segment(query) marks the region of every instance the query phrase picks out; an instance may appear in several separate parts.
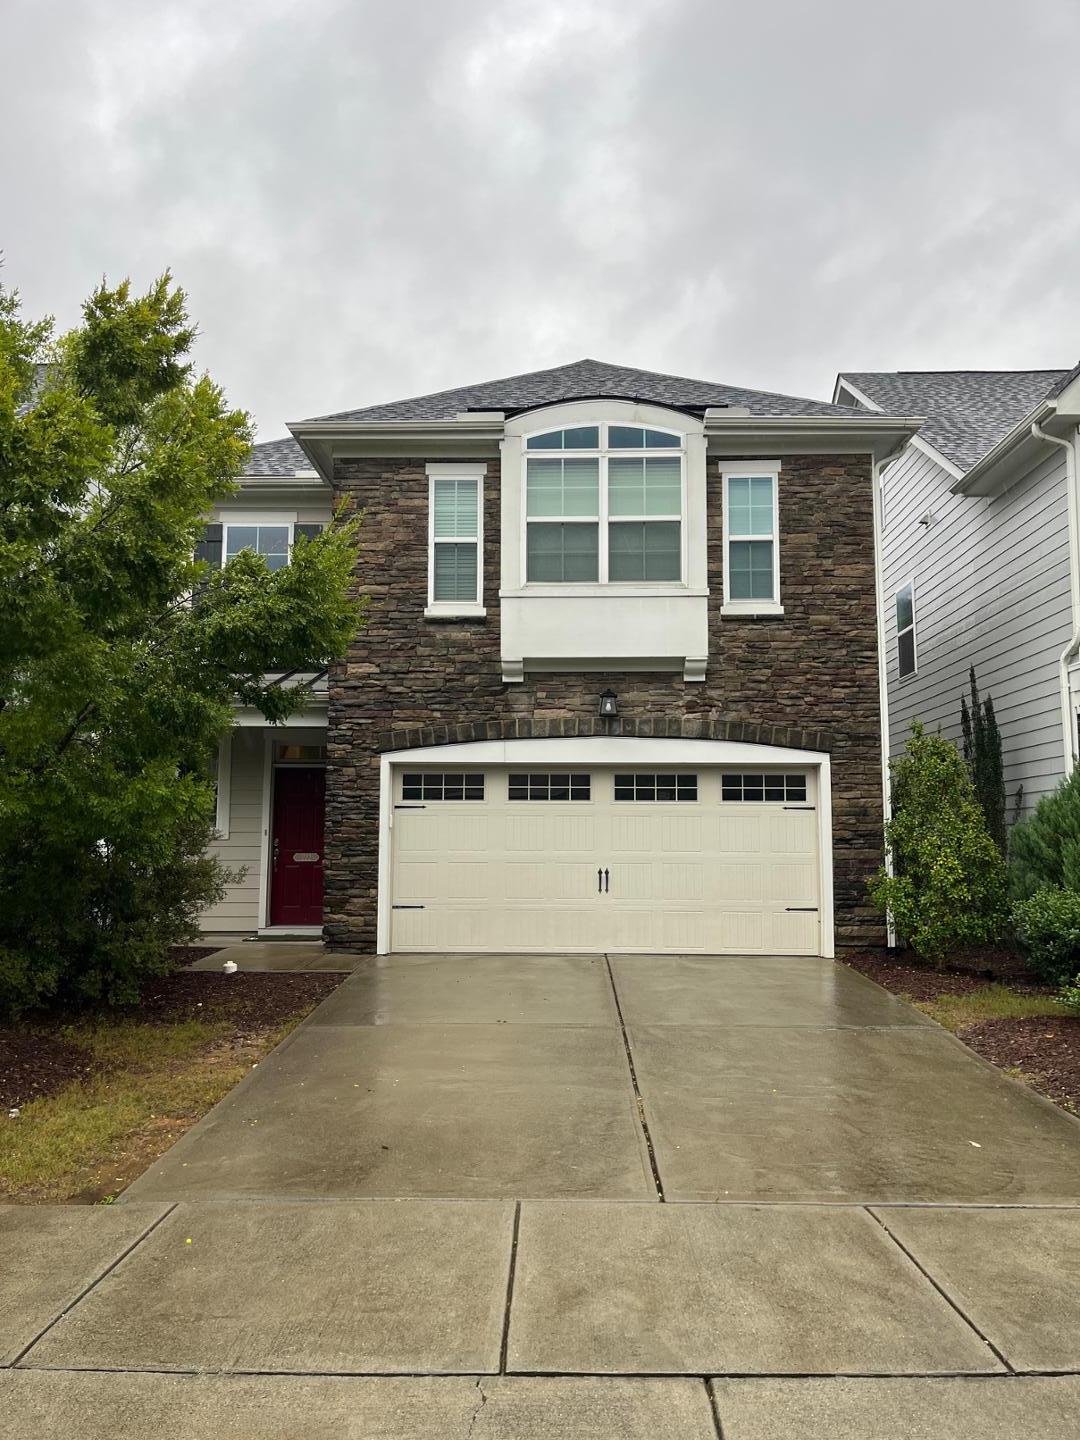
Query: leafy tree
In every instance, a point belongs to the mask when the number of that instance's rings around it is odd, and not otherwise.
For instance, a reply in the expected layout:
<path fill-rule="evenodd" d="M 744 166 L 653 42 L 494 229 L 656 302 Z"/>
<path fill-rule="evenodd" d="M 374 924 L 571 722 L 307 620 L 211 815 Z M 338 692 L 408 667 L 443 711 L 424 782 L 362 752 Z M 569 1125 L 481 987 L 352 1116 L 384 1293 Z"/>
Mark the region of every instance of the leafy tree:
<path fill-rule="evenodd" d="M 1006 920 L 1006 876 L 1004 860 L 990 836 L 965 765 L 955 746 L 941 735 L 927 735 L 916 722 L 903 755 L 891 762 L 893 815 L 886 825 L 885 838 L 895 872 L 890 876 L 883 867 L 870 882 L 870 894 L 878 908 L 891 912 L 898 936 L 926 958 L 939 964 L 953 948 L 996 940 L 1001 934 Z"/>
<path fill-rule="evenodd" d="M 225 874 L 204 852 L 212 834 L 214 801 L 208 765 L 237 698 L 277 723 L 304 703 L 308 691 L 272 684 L 268 670 L 313 671 L 341 653 L 362 617 L 349 592 L 355 553 L 355 525 L 337 521 L 316 539 L 298 541 L 290 565 L 272 573 L 254 552 L 244 552 L 213 574 L 192 558 L 209 509 L 231 493 L 250 450 L 250 423 L 206 376 L 195 377 L 186 358 L 193 339 L 183 294 L 165 274 L 144 296 L 102 284 L 85 305 L 81 325 L 57 338 L 50 320 L 22 320 L 17 295 L 0 287 L 0 1009 L 11 1013 L 47 999 L 118 1002 L 135 999 L 140 978 L 167 968 L 167 945 L 191 936 L 198 911 L 221 894 Z"/>
<path fill-rule="evenodd" d="M 985 817 L 989 833 L 1004 856 L 1007 848 L 1006 797 L 1003 768 L 1002 743 L 991 696 L 982 701 L 977 684 L 974 666 L 969 671 L 971 703 L 969 708 L 966 698 L 961 696 L 961 715 L 963 756 L 972 779 L 976 797 Z"/>
<path fill-rule="evenodd" d="M 1027 820 L 1014 827 L 1010 839 L 1010 889 L 1017 900 L 1029 899 L 1044 889 L 1062 889 L 1080 892 L 1080 768 L 1076 768 L 1051 794 L 1043 797 Z"/>

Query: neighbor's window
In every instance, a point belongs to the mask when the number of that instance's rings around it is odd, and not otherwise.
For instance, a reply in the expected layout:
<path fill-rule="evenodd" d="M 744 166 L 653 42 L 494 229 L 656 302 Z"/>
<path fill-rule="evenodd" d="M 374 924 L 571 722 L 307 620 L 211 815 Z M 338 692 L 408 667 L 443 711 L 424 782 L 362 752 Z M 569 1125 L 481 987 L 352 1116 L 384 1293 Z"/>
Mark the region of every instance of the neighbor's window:
<path fill-rule="evenodd" d="M 430 499 L 429 606 L 438 607 L 480 606 L 482 599 L 482 568 L 480 556 L 482 519 L 481 512 L 482 484 L 479 475 L 438 474 L 430 473 Z"/>
<path fill-rule="evenodd" d="M 757 803 L 773 802 L 804 803 L 807 798 L 806 774 L 754 773 L 725 772 L 722 776 L 722 801 Z"/>
<path fill-rule="evenodd" d="M 898 670 L 901 679 L 916 673 L 917 668 L 915 624 L 914 591 L 913 581 L 909 583 L 896 593 L 895 601 Z"/>
<path fill-rule="evenodd" d="M 614 777 L 614 800 L 619 801 L 696 801 L 698 797 L 698 779 L 696 774 L 651 773 L 616 773 Z"/>
<path fill-rule="evenodd" d="M 429 772 L 405 773 L 402 778 L 402 800 L 407 801 L 442 801 L 462 800 L 475 801 L 484 799 L 484 775 L 480 773 L 449 772 L 445 773 Z"/>
<path fill-rule="evenodd" d="M 599 424 L 545 432 L 526 439 L 526 580 L 531 583 L 679 583 L 682 577 L 683 437 L 675 433 L 638 426 Z"/>
<path fill-rule="evenodd" d="M 269 569 L 276 570 L 288 564 L 293 544 L 300 535 L 311 539 L 325 528 L 321 523 L 295 523 L 282 521 L 267 523 L 250 523 L 232 522 L 206 524 L 202 538 L 195 547 L 194 559 L 207 562 L 214 571 L 220 569 L 223 561 L 229 561 L 245 550 L 252 550 L 264 556 Z"/>
<path fill-rule="evenodd" d="M 778 509 L 777 502 L 778 475 L 775 469 L 722 471 L 724 503 L 724 603 L 749 609 L 761 604 L 774 605 L 779 603 Z"/>

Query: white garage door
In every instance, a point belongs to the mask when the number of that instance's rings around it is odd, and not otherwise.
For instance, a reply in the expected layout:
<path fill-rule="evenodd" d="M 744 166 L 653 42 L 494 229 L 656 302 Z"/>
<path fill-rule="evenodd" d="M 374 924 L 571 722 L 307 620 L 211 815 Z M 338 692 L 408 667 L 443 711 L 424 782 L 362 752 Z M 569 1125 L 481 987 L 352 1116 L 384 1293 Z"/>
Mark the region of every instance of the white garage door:
<path fill-rule="evenodd" d="M 517 767 L 439 768 L 401 765 L 393 773 L 391 950 L 540 951 L 820 954 L 820 875 L 815 768 L 729 768 L 633 769 L 625 766 L 542 770 Z"/>

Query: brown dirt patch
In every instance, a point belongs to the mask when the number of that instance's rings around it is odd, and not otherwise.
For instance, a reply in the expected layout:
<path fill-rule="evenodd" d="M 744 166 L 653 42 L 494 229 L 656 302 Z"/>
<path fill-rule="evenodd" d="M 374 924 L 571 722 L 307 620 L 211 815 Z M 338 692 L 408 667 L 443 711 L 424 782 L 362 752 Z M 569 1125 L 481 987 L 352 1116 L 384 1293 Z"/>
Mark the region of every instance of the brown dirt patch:
<path fill-rule="evenodd" d="M 232 1043 L 242 1045 L 246 1039 L 277 1028 L 287 1018 L 318 1003 L 340 983 L 342 975 L 331 973 L 282 974 L 242 972 L 232 975 L 182 970 L 147 982 L 139 1005 L 105 1012 L 104 1018 L 111 1021 L 130 1019 L 151 1025 L 165 1025 L 188 1020 L 229 1023 L 233 1028 Z M 102 1068 L 92 1055 L 63 1037 L 61 1028 L 71 1020 L 92 1018 L 83 1012 L 77 1016 L 36 1016 L 24 1026 L 0 1028 L 0 1119 L 12 1106 L 21 1106 L 38 1097 L 54 1094 L 72 1081 L 88 1078 Z"/>
<path fill-rule="evenodd" d="M 1006 983 L 1017 992 L 1027 994 L 1053 994 L 1054 990 L 1038 983 L 1016 952 L 988 947 L 985 951 L 973 952 L 941 969 L 921 963 L 909 953 L 879 950 L 844 953 L 838 957 L 843 963 L 865 975 L 892 993 L 923 1001 L 945 994 L 960 995 L 983 989 L 990 982 Z"/>
<path fill-rule="evenodd" d="M 986 1020 L 964 1028 L 959 1034 L 963 1042 L 982 1056 L 1003 1069 L 1020 1071 L 1039 1091 L 1067 1109 L 1080 1113 L 1080 1017 L 1034 1017 Z"/>

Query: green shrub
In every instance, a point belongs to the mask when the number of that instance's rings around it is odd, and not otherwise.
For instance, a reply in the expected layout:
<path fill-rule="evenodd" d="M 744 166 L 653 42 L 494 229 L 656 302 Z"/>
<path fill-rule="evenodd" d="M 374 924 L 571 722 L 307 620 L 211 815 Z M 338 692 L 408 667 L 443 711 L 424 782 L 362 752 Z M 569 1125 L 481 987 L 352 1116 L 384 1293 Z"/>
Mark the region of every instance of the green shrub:
<path fill-rule="evenodd" d="M 934 963 L 941 963 L 950 950 L 966 945 L 992 942 L 1002 935 L 1007 917 L 1005 862 L 989 833 L 966 767 L 954 744 L 942 737 L 928 735 L 915 723 L 904 754 L 891 763 L 894 815 L 885 826 L 885 839 L 896 872 L 889 876 L 883 867 L 869 883 L 870 896 L 880 910 L 890 912 L 898 937 Z"/>
<path fill-rule="evenodd" d="M 974 666 L 969 669 L 970 709 L 965 697 L 961 697 L 962 754 L 972 779 L 976 798 L 983 812 L 990 835 L 1004 856 L 1007 848 L 1006 801 L 1001 734 L 996 719 L 992 698 L 982 699 L 979 693 Z"/>
<path fill-rule="evenodd" d="M 1060 1001 L 1065 1008 L 1074 1014 L 1080 1016 L 1080 973 L 1071 982 L 1062 987 L 1059 997 Z"/>
<path fill-rule="evenodd" d="M 1029 899 L 1045 888 L 1080 891 L 1080 767 L 1052 793 L 1041 800 L 1028 820 L 1014 827 L 1009 842 L 1009 877 L 1011 893 L 1016 900 Z"/>
<path fill-rule="evenodd" d="M 1013 923 L 1019 940 L 1026 952 L 1032 969 L 1044 980 L 1059 985 L 1075 980 L 1080 969 L 1080 892 L 1065 889 L 1045 887 L 1030 897 L 1017 902 L 1013 909 Z"/>

